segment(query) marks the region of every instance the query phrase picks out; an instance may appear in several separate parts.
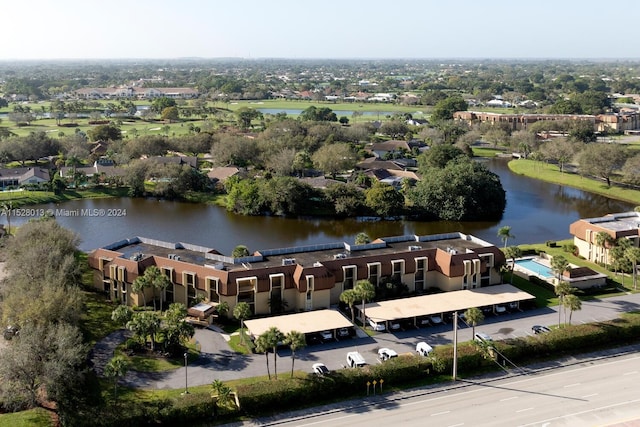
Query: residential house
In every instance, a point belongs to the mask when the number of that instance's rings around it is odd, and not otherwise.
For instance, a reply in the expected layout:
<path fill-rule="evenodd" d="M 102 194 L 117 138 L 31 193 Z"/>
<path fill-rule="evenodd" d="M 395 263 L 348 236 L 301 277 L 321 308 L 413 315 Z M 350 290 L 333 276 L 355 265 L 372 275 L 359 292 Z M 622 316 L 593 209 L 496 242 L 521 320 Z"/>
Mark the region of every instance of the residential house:
<path fill-rule="evenodd" d="M 21 186 L 32 184 L 39 184 L 49 182 L 50 175 L 47 169 L 36 167 L 20 167 L 18 168 L 4 168 L 0 169 L 0 190 L 4 191 L 5 189 L 12 188 L 17 188 Z"/>
<path fill-rule="evenodd" d="M 92 251 L 88 258 L 94 277 L 94 286 L 115 301 L 133 306 L 142 304 L 143 295 L 132 291 L 132 282 L 151 266 L 156 266 L 171 280 L 171 284 L 163 293 L 163 300 L 168 303 L 179 302 L 189 307 L 200 301 L 214 305 L 226 301 L 232 311 L 239 302 L 247 302 L 256 316 L 272 314 L 269 302 L 277 297 L 287 302 L 290 311 L 305 311 L 327 308 L 338 303 L 341 292 L 353 288 L 358 280 L 368 280 L 376 286 L 388 280 L 396 280 L 406 285 L 410 292 L 421 294 L 432 288 L 447 291 L 478 288 L 502 283 L 499 268 L 506 262 L 503 253 L 495 246 L 473 236 L 460 233 L 448 233 L 439 235 L 423 236 L 410 235 L 381 238 L 364 245 L 353 245 L 343 242 L 288 248 L 260 250 L 246 257 L 238 258 L 223 255 L 214 249 L 185 243 L 170 243 L 139 237 L 120 241 Z M 151 289 L 144 289 L 144 297 L 147 302 L 160 297 Z"/>

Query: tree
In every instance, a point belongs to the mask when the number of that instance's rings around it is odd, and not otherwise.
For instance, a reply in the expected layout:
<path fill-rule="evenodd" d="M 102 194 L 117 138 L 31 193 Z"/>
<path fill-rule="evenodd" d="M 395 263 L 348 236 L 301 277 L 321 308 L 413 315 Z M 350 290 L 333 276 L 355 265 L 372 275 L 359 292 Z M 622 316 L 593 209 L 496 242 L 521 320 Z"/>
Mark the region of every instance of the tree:
<path fill-rule="evenodd" d="M 476 307 L 468 308 L 464 313 L 464 317 L 467 324 L 472 326 L 472 336 L 475 336 L 475 327 L 484 321 L 484 316 L 483 311 Z"/>
<path fill-rule="evenodd" d="M 519 247 L 515 246 L 511 246 L 506 248 L 505 248 L 504 252 L 506 257 L 511 259 L 512 261 L 511 274 L 510 283 L 513 284 L 513 278 L 515 266 L 515 259 L 520 257 L 522 256 L 522 252 Z"/>
<path fill-rule="evenodd" d="M 511 227 L 509 226 L 504 226 L 499 229 L 497 234 L 500 239 L 502 240 L 505 250 L 507 247 L 507 243 L 510 238 L 514 238 L 516 237 L 511 234 Z"/>
<path fill-rule="evenodd" d="M 569 308 L 569 324 L 571 324 L 572 315 L 573 311 L 577 311 L 581 310 L 582 305 L 580 300 L 578 296 L 571 294 L 564 296 L 563 306 L 564 304 L 565 310 Z"/>
<path fill-rule="evenodd" d="M 360 280 L 355 284 L 354 291 L 360 300 L 362 300 L 362 325 L 366 325 L 366 319 L 365 308 L 366 302 L 372 300 L 376 294 L 374 285 L 368 280 Z"/>
<path fill-rule="evenodd" d="M 466 111 L 468 108 L 468 104 L 462 97 L 458 96 L 452 96 L 441 100 L 436 103 L 430 118 L 431 121 L 451 120 L 453 117 L 453 113 L 457 111 Z"/>
<path fill-rule="evenodd" d="M 595 238 L 595 242 L 598 247 L 601 248 L 601 252 L 604 256 L 604 261 L 605 267 L 608 263 L 607 257 L 608 247 L 613 243 L 613 239 L 607 232 L 601 231 L 596 233 Z"/>
<path fill-rule="evenodd" d="M 303 121 L 324 121 L 335 122 L 338 120 L 336 115 L 330 108 L 326 107 L 322 107 L 318 108 L 314 106 L 310 106 L 301 112 L 299 119 Z"/>
<path fill-rule="evenodd" d="M 498 176 L 480 163 L 463 158 L 459 158 L 450 162 L 442 169 L 435 169 L 425 176 L 408 192 L 407 196 L 411 203 L 416 214 L 427 219 L 437 219 L 457 221 L 466 220 L 482 221 L 499 219 L 503 214 L 506 204 L 506 194 Z"/>
<path fill-rule="evenodd" d="M 45 401 L 67 400 L 65 394 L 77 387 L 81 387 L 82 379 L 86 372 L 83 366 L 88 352 L 81 333 L 77 327 L 64 322 L 58 323 L 34 323 L 24 324 L 20 330 L 20 334 L 12 339 L 11 345 L 3 349 L 0 355 L 0 400 L 5 408 L 16 409 L 32 408 L 43 405 Z"/>
<path fill-rule="evenodd" d="M 367 244 L 371 242 L 371 240 L 368 234 L 364 232 L 361 232 L 356 235 L 354 243 L 357 245 L 362 245 Z"/>
<path fill-rule="evenodd" d="M 305 347 L 306 345 L 305 335 L 303 333 L 293 330 L 286 334 L 285 333 L 284 342 L 287 346 L 288 345 L 291 350 L 291 357 L 292 361 L 291 370 L 291 378 L 293 378 L 294 367 L 295 357 L 296 351 Z"/>
<path fill-rule="evenodd" d="M 271 378 L 269 363 L 269 352 L 271 348 L 269 343 L 265 334 L 261 334 L 256 338 L 255 343 L 255 349 L 256 353 L 264 353 L 266 362 L 268 377 L 269 381 Z"/>
<path fill-rule="evenodd" d="M 247 107 L 243 107 L 238 109 L 235 113 L 238 119 L 241 128 L 246 130 L 253 126 L 251 121 L 261 119 L 264 117 L 260 111 Z"/>
<path fill-rule="evenodd" d="M 560 326 L 561 318 L 561 310 L 564 306 L 564 298 L 568 295 L 572 293 L 574 288 L 571 287 L 568 282 L 563 281 L 559 281 L 555 287 L 555 293 L 559 298 L 559 303 L 558 307 L 559 319 L 558 326 Z M 559 263 L 557 268 L 561 268 L 561 264 Z"/>
<path fill-rule="evenodd" d="M 276 327 L 270 327 L 269 329 L 259 336 L 259 338 L 261 337 L 263 341 L 262 345 L 266 348 L 268 353 L 269 349 L 273 350 L 274 356 L 274 377 L 277 381 L 277 349 L 278 345 L 282 344 L 284 337 L 283 333 Z"/>
<path fill-rule="evenodd" d="M 376 182 L 371 188 L 365 191 L 365 205 L 377 215 L 384 218 L 394 215 L 400 215 L 404 207 L 404 196 L 392 186 L 388 184 L 380 182 Z"/>
<path fill-rule="evenodd" d="M 102 140 L 106 141 L 109 140 L 114 141 L 122 139 L 122 134 L 120 128 L 112 124 L 106 125 L 99 125 L 88 130 L 87 134 L 92 141 L 97 141 Z"/>
<path fill-rule="evenodd" d="M 211 385 L 211 396 L 214 401 L 214 416 L 217 416 L 217 411 L 219 406 L 226 406 L 233 402 L 233 393 L 230 387 L 223 382 L 219 380 L 214 380 Z"/>
<path fill-rule="evenodd" d="M 356 325 L 355 324 L 355 316 L 354 305 L 360 298 L 357 292 L 353 289 L 347 289 L 340 294 L 340 301 L 348 305 L 351 313 L 352 324 Z"/>
<path fill-rule="evenodd" d="M 576 153 L 578 153 L 582 147 L 582 143 L 574 142 L 567 139 L 561 139 L 559 140 L 552 140 L 545 143 L 540 147 L 541 152 L 546 159 L 557 163 L 562 174 L 564 171 L 564 165 L 572 159 Z"/>
<path fill-rule="evenodd" d="M 133 315 L 131 308 L 125 305 L 119 305 L 112 311 L 111 318 L 114 322 L 120 324 L 123 328 L 130 321 Z"/>
<path fill-rule="evenodd" d="M 104 368 L 104 377 L 113 379 L 114 383 L 114 400 L 117 400 L 117 385 L 120 377 L 124 377 L 129 370 L 130 366 L 127 360 L 122 356 L 117 356 L 112 357 Z"/>
<path fill-rule="evenodd" d="M 132 285 L 132 289 L 134 292 L 141 292 L 146 306 L 146 300 L 144 300 L 144 289 L 148 287 L 153 289 L 154 301 L 154 310 L 156 309 L 155 300 L 156 290 L 160 290 L 160 312 L 163 308 L 163 295 L 165 290 L 172 285 L 171 281 L 168 276 L 161 271 L 157 266 L 150 266 L 145 270 L 143 275 L 135 279 Z M 134 285 L 137 290 L 133 289 Z"/>
<path fill-rule="evenodd" d="M 593 144 L 587 144 L 578 156 L 578 161 L 581 173 L 598 177 L 604 179 L 609 187 L 611 186 L 611 176 L 622 169 L 627 159 L 627 149 L 616 144 L 601 144 L 595 143 Z"/>
<path fill-rule="evenodd" d="M 459 148 L 455 146 L 447 144 L 432 145 L 432 147 L 422 155 L 418 157 L 419 168 L 420 174 L 426 174 L 430 172 L 430 169 L 434 168 L 443 169 L 449 162 L 465 155 L 465 153 Z"/>
<path fill-rule="evenodd" d="M 134 313 L 131 320 L 127 322 L 126 327 L 133 332 L 144 345 L 146 345 L 147 338 L 150 338 L 151 350 L 154 351 L 155 347 L 156 335 L 160 328 L 160 320 L 155 312 L 145 311 Z"/>
<path fill-rule="evenodd" d="M 162 110 L 161 115 L 162 120 L 170 121 L 168 122 L 171 123 L 178 120 L 179 118 L 179 112 L 178 108 L 174 106 L 175 107 L 168 107 Z"/>
<path fill-rule="evenodd" d="M 226 317 L 229 311 L 229 306 L 228 302 L 224 301 L 222 301 L 217 305 L 216 309 L 220 317 Z"/>
<path fill-rule="evenodd" d="M 138 276 L 133 282 L 131 286 L 132 293 L 133 292 L 142 295 L 143 301 L 143 307 L 146 307 L 146 302 L 145 289 L 149 287 L 150 285 L 147 279 L 143 276 Z"/>
<path fill-rule="evenodd" d="M 350 169 L 355 165 L 355 155 L 351 148 L 348 144 L 340 143 L 336 143 L 334 144 L 327 144 L 318 149 L 312 156 L 313 163 L 321 170 L 335 178 L 337 173 Z"/>
<path fill-rule="evenodd" d="M 176 107 L 176 103 L 175 99 L 166 97 L 160 97 L 154 99 L 151 104 L 151 109 L 156 113 L 160 113 L 167 108 Z"/>
<path fill-rule="evenodd" d="M 245 345 L 244 325 L 244 321 L 251 316 L 251 308 L 247 302 L 242 301 L 235 306 L 233 310 L 233 317 L 240 321 L 240 334 L 241 342 Z"/>
<path fill-rule="evenodd" d="M 637 266 L 640 261 L 640 248 L 635 247 L 631 247 L 627 249 L 625 254 L 627 259 L 631 262 L 632 266 L 632 273 L 634 290 L 637 290 Z"/>
<path fill-rule="evenodd" d="M 194 336 L 195 330 L 194 326 L 185 320 L 188 314 L 186 305 L 180 303 L 172 303 L 165 313 L 163 322 L 160 330 L 160 334 L 164 339 L 162 340 L 164 351 L 173 355 L 182 354 L 184 349 L 184 343 Z"/>

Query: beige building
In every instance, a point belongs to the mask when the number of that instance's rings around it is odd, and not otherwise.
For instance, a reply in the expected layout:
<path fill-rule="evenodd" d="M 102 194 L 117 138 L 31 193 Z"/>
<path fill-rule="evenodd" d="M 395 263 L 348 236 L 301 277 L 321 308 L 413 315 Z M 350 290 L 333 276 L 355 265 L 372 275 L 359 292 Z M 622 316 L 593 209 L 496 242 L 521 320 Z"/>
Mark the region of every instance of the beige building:
<path fill-rule="evenodd" d="M 142 305 L 143 295 L 132 292 L 131 285 L 149 266 L 156 266 L 170 278 L 172 285 L 164 291 L 163 300 L 168 303 L 180 302 L 190 307 L 201 300 L 215 305 L 223 301 L 228 302 L 231 313 L 236 304 L 243 301 L 249 304 L 254 314 L 263 315 L 279 312 L 269 303 L 276 300 L 286 301 L 287 311 L 307 311 L 327 308 L 338 303 L 340 294 L 345 290 L 353 288 L 358 280 L 368 280 L 375 285 L 391 280 L 400 281 L 413 293 L 421 294 L 432 288 L 448 291 L 478 288 L 501 283 L 499 269 L 505 262 L 505 256 L 496 246 L 472 236 L 458 233 L 426 236 L 400 236 L 378 239 L 366 245 L 351 245 L 343 242 L 291 248 L 272 249 L 254 252 L 251 256 L 236 258 L 225 256 L 213 249 L 184 243 L 171 243 L 138 237 L 121 241 L 93 251 L 89 255 L 89 264 L 94 273 L 94 286 L 108 295 L 112 299 L 128 305 Z M 147 303 L 160 296 L 146 288 L 144 299 Z"/>
<path fill-rule="evenodd" d="M 640 225 L 640 213 L 631 211 L 623 213 L 609 214 L 602 217 L 595 218 L 581 219 L 575 222 L 570 225 L 570 232 L 574 239 L 574 244 L 578 247 L 579 255 L 592 262 L 607 264 L 611 262 L 609 255 L 610 243 L 603 245 L 598 244 L 598 233 L 605 233 L 609 236 L 611 241 L 623 238 L 629 239 L 634 247 L 639 247 Z"/>

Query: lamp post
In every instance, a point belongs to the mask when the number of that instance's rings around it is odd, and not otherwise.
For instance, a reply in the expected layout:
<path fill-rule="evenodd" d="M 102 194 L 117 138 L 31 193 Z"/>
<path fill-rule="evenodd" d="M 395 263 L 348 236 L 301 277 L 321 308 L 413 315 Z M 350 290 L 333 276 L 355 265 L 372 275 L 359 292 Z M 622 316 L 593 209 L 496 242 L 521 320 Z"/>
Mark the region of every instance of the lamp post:
<path fill-rule="evenodd" d="M 189 394 L 188 387 L 188 372 L 187 368 L 188 356 L 188 352 L 186 352 L 184 353 L 185 373 L 185 389 L 183 393 L 181 394 L 185 395 Z"/>

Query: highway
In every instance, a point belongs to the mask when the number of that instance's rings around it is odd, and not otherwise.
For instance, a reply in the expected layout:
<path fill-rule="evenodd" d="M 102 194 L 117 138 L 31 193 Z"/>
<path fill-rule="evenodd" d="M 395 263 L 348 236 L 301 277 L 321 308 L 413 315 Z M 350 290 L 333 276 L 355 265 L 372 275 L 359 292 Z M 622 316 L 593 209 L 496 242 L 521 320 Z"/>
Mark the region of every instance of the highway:
<path fill-rule="evenodd" d="M 372 396 L 344 403 L 301 411 L 292 415 L 256 420 L 243 424 L 249 426 L 266 425 L 289 426 L 329 426 L 333 427 L 362 426 L 436 426 L 440 427 L 481 426 L 562 427 L 573 426 L 640 426 L 640 355 L 636 350 L 624 354 L 592 359 L 573 365 L 553 368 L 545 367 L 526 375 L 461 381 L 447 386 L 428 388 L 390 395 Z"/>

